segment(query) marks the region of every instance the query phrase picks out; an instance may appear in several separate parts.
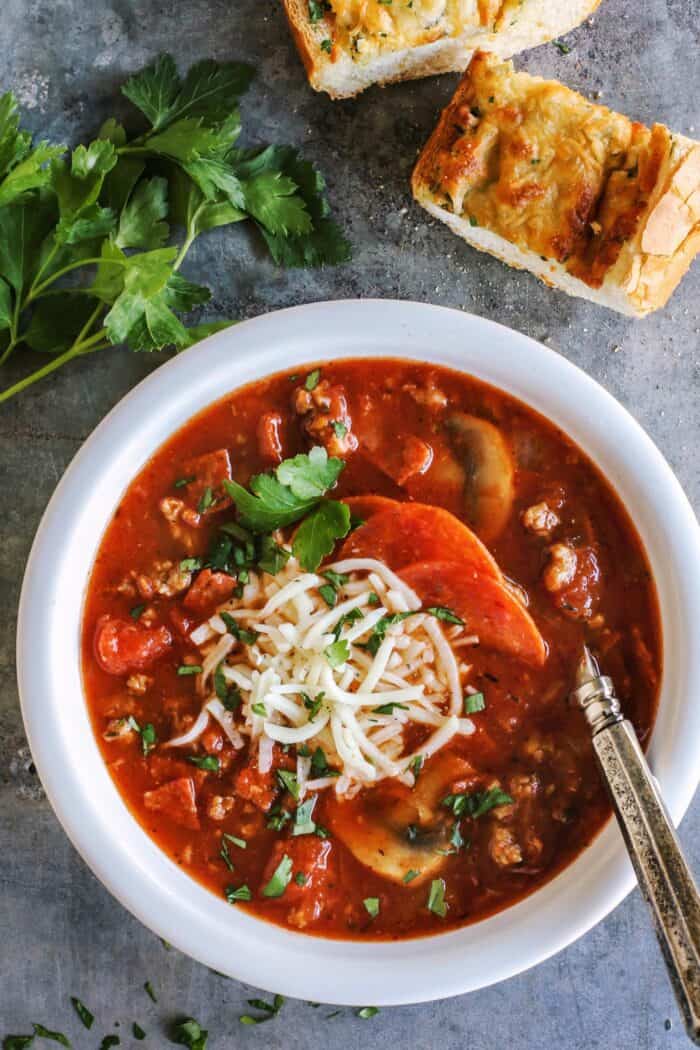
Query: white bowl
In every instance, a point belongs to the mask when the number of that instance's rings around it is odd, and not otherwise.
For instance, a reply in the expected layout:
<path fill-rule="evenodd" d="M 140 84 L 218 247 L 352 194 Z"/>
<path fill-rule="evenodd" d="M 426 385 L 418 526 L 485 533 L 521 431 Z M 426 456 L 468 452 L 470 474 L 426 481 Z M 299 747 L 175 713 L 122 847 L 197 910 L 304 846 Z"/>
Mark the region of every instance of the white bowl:
<path fill-rule="evenodd" d="M 675 822 L 681 820 L 700 777 L 700 532 L 693 512 L 666 461 L 631 416 L 595 382 L 556 353 L 519 334 L 481 318 L 438 307 L 397 301 L 344 301 L 309 305 L 266 315 L 224 331 L 162 366 L 119 403 L 80 450 L 58 487 L 41 522 L 28 563 L 21 598 L 18 634 L 18 666 L 23 715 L 34 759 L 50 801 L 72 842 L 106 887 L 147 926 L 186 953 L 218 971 L 266 989 L 301 998 L 337 1003 L 389 1005 L 437 999 L 476 989 L 523 971 L 568 945 L 608 914 L 631 889 L 635 881 L 618 829 L 612 821 L 572 865 L 529 898 L 491 918 L 444 934 L 394 943 L 369 943 L 326 940 L 288 931 L 248 915 L 197 884 L 162 853 L 130 815 L 107 772 L 93 736 L 83 696 L 79 660 L 80 621 L 87 579 L 100 539 L 125 488 L 154 451 L 195 412 L 236 387 L 270 373 L 315 361 L 346 357 L 387 356 L 426 360 L 467 371 L 517 396 L 560 426 L 593 458 L 620 495 L 637 526 L 649 556 L 658 589 L 663 623 L 664 667 L 660 706 L 648 756 Z"/>

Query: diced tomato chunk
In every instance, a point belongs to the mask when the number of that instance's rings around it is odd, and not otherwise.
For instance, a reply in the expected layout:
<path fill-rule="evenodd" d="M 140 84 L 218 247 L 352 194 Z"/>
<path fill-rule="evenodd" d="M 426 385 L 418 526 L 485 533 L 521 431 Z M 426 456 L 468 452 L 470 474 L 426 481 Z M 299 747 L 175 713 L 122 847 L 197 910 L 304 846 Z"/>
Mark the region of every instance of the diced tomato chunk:
<path fill-rule="evenodd" d="M 283 458 L 283 449 L 280 431 L 283 421 L 280 412 L 266 412 L 258 419 L 257 432 L 258 447 L 262 457 L 272 463 L 279 463 Z"/>
<path fill-rule="evenodd" d="M 200 616 L 213 612 L 216 607 L 229 599 L 233 594 L 237 585 L 236 579 L 223 572 L 213 572 L 209 569 L 204 569 L 199 574 L 189 589 L 183 601 L 184 607 Z"/>
<path fill-rule="evenodd" d="M 451 561 L 460 564 L 462 573 L 475 570 L 500 582 L 502 575 L 493 557 L 474 532 L 447 511 L 427 504 L 395 502 L 392 506 L 379 512 L 348 536 L 341 549 L 339 557 L 372 557 L 382 560 L 396 571 L 414 563 L 441 559 L 448 556 Z"/>
<path fill-rule="evenodd" d="M 196 792 L 192 777 L 182 777 L 164 784 L 153 790 L 144 793 L 144 803 L 147 808 L 161 813 L 169 819 L 176 823 L 193 830 L 199 830 L 200 824 L 196 804 Z"/>
<path fill-rule="evenodd" d="M 264 870 L 260 889 L 266 886 L 285 855 L 292 861 L 292 877 L 283 894 L 281 899 L 292 908 L 287 921 L 298 927 L 304 927 L 328 914 L 339 905 L 341 898 L 338 884 L 332 841 L 323 840 L 314 835 L 306 835 L 277 841 Z M 301 884 L 301 875 L 305 880 Z"/>
<path fill-rule="evenodd" d="M 108 673 L 114 675 L 124 675 L 132 672 L 145 670 L 157 661 L 172 645 L 172 637 L 170 631 L 164 626 L 152 628 L 104 615 L 97 621 L 94 639 L 94 651 L 100 666 Z"/>
<path fill-rule="evenodd" d="M 234 791 L 240 797 L 251 802 L 264 812 L 268 811 L 276 798 L 279 788 L 274 769 L 262 774 L 257 765 L 257 759 L 255 758 L 238 772 L 235 780 Z"/>
<path fill-rule="evenodd" d="M 277 769 L 292 769 L 294 765 L 293 759 L 282 752 L 280 748 L 275 745 L 273 751 L 273 758 L 270 770 L 264 773 L 259 770 L 257 750 L 250 755 L 247 762 L 239 771 L 235 779 L 234 790 L 238 796 L 252 803 L 265 813 L 269 810 L 278 794 L 280 787 L 276 774 Z"/>
<path fill-rule="evenodd" d="M 195 516 L 221 511 L 232 504 L 223 486 L 223 482 L 232 478 L 231 464 L 228 451 L 223 448 L 186 460 L 183 465 L 183 476 L 193 479 L 181 491 L 191 511 L 196 512 Z"/>
<path fill-rule="evenodd" d="M 476 571 L 466 572 L 463 565 L 457 562 L 426 561 L 401 569 L 399 575 L 419 596 L 426 606 L 435 605 L 448 607 L 466 622 L 466 630 L 477 635 L 483 646 L 511 654 L 529 663 L 542 666 L 547 656 L 546 645 L 536 625 L 525 608 L 501 582 Z"/>

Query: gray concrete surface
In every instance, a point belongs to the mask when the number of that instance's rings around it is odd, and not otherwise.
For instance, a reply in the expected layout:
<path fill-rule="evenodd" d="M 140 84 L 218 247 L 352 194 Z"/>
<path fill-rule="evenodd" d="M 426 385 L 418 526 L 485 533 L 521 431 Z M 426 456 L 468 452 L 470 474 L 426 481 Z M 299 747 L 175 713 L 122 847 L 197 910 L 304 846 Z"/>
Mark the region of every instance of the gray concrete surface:
<path fill-rule="evenodd" d="M 289 1002 L 278 1019 L 260 1028 L 243 1028 L 236 1019 L 250 990 L 213 974 L 163 945 L 109 896 L 72 850 L 41 791 L 23 735 L 14 675 L 15 614 L 23 568 L 40 515 L 65 467 L 92 429 L 123 394 L 163 359 L 114 350 L 74 365 L 0 411 L 1 540 L 0 545 L 0 1034 L 28 1031 L 33 1020 L 69 1032 L 77 1048 L 97 1047 L 104 1033 L 117 1032 L 128 1045 L 134 1019 L 147 1030 L 149 1046 L 167 1046 L 167 1023 L 178 1014 L 191 1014 L 210 1030 L 210 1047 L 354 1047 L 459 1048 L 666 1050 L 687 1045 L 641 900 L 636 893 L 586 938 L 527 974 L 470 996 L 423 1006 L 383 1011 L 372 1020 Z M 277 4 L 248 0 L 3 0 L 0 11 L 0 89 L 16 88 L 31 127 L 58 140 L 89 136 L 114 109 L 118 85 L 160 50 L 171 49 L 183 65 L 201 57 L 240 57 L 254 62 L 260 73 L 244 105 L 249 140 L 296 142 L 326 173 L 335 210 L 356 246 L 352 264 L 336 271 L 283 273 L 266 261 L 242 228 L 211 236 L 201 243 L 186 272 L 216 284 L 211 312 L 244 317 L 299 302 L 356 296 L 403 297 L 463 308 L 512 326 L 555 347 L 594 376 L 633 412 L 665 453 L 697 508 L 700 498 L 697 446 L 700 435 L 699 318 L 700 266 L 696 266 L 666 310 L 640 324 L 547 290 L 530 278 L 470 250 L 412 206 L 406 184 L 415 155 L 456 82 L 451 76 L 368 93 L 356 101 L 334 104 L 308 90 Z M 700 133 L 699 0 L 604 0 L 596 18 L 573 34 L 571 54 L 546 45 L 519 61 L 528 69 L 563 81 L 643 121 L 661 120 L 682 133 Z M 680 832 L 692 860 L 700 871 L 700 805 L 694 804 Z M 80 1027 L 68 1000 L 72 994 L 84 999 L 98 1019 L 90 1034 Z M 142 989 L 150 979 L 159 995 L 155 1006 Z M 21 371 L 21 359 L 2 381 Z"/>

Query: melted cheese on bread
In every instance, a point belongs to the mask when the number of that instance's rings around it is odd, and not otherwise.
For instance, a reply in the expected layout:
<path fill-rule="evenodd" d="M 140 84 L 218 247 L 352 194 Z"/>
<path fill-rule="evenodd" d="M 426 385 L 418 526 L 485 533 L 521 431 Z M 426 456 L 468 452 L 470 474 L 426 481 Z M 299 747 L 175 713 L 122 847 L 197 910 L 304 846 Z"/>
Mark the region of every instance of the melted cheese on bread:
<path fill-rule="evenodd" d="M 670 293 L 695 253 L 694 245 L 700 234 L 699 184 L 700 147 L 658 124 L 650 128 L 587 100 L 561 84 L 515 72 L 511 63 L 477 52 L 416 167 L 413 183 L 416 200 L 454 218 L 449 224 L 461 232 L 474 228 L 473 241 L 490 251 L 503 241 L 519 250 L 512 264 L 525 265 L 547 281 L 548 274 L 525 261 L 528 257 L 556 264 L 549 271 L 549 282 L 562 285 L 559 270 L 592 289 L 601 289 L 610 278 L 625 291 L 630 312 L 648 313 L 651 284 L 665 284 L 664 272 L 675 253 L 672 269 L 684 262 L 665 296 Z M 645 257 L 662 256 L 661 265 Z"/>
<path fill-rule="evenodd" d="M 463 71 L 477 48 L 488 50 L 504 58 L 567 33 L 593 13 L 601 0 L 283 0 L 284 9 L 312 86 L 336 98 L 351 97 L 375 83 L 383 84 L 451 71 Z"/>
<path fill-rule="evenodd" d="M 459 36 L 468 28 L 496 31 L 522 6 L 521 0 L 328 0 L 329 13 L 334 27 L 333 42 L 335 46 L 348 48 L 353 55 L 362 58 L 384 51 L 395 51 L 407 47 L 414 47 L 433 42 L 442 38 Z"/>

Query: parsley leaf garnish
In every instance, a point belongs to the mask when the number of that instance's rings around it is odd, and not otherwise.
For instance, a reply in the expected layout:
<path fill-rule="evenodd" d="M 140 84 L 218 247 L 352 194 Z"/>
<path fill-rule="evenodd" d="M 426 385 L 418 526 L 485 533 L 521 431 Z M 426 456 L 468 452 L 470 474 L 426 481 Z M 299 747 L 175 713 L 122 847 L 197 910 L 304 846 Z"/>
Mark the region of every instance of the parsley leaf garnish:
<path fill-rule="evenodd" d="M 290 146 L 268 146 L 245 151 L 235 146 L 240 130 L 239 100 L 250 84 L 254 71 L 244 63 L 197 62 L 182 79 L 171 56 L 163 55 L 124 84 L 123 94 L 143 115 L 133 137 L 114 119 L 107 120 L 94 140 L 67 153 L 65 146 L 39 142 L 32 146 L 31 134 L 19 129 L 16 100 L 10 92 L 0 99 L 0 355 L 4 361 L 22 345 L 53 354 L 50 362 L 0 392 L 2 402 L 71 360 L 122 342 L 134 351 L 152 351 L 171 346 L 181 350 L 230 323 L 226 321 L 186 326 L 180 315 L 209 300 L 211 292 L 177 273 L 190 246 L 205 231 L 249 219 L 256 225 L 277 265 L 316 266 L 346 261 L 350 246 L 330 218 L 323 177 Z M 180 245 L 165 246 L 175 225 L 183 230 Z M 65 274 L 77 279 L 54 287 Z"/>

